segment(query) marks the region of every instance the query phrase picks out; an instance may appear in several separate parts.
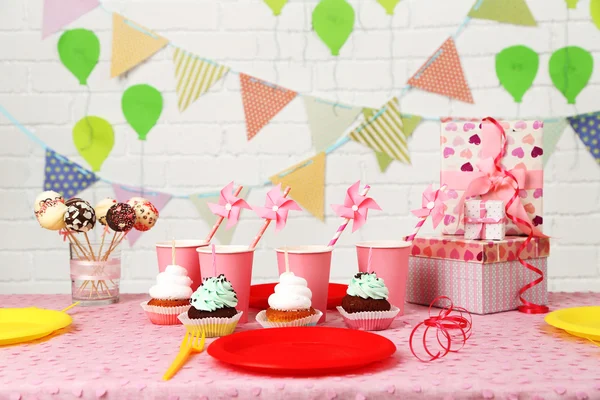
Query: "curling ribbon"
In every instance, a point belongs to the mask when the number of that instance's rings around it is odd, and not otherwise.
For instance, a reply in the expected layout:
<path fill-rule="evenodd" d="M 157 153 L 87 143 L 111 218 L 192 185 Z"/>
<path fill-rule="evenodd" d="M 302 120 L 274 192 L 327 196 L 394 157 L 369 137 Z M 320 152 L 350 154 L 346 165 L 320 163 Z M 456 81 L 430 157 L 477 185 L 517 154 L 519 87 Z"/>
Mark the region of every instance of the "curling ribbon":
<path fill-rule="evenodd" d="M 415 326 L 409 338 L 409 346 L 412 353 L 419 361 L 428 362 L 444 357 L 450 352 L 458 352 L 464 346 L 471 335 L 472 324 L 471 315 L 466 309 L 458 307 L 454 307 L 451 299 L 445 296 L 439 296 L 432 301 L 429 307 L 429 317 Z M 428 359 L 422 359 L 415 353 L 412 342 L 416 331 L 422 326 L 426 327 L 424 332 L 422 341 L 425 352 L 431 357 Z M 430 328 L 436 328 L 436 338 L 438 343 L 444 351 L 443 353 L 439 351 L 434 355 L 427 346 L 427 334 Z M 447 300 L 450 304 L 446 307 L 442 308 L 437 316 L 432 316 L 431 313 L 434 304 L 442 300 Z M 450 331 L 459 331 L 454 336 L 458 337 L 462 342 L 461 346 L 456 349 L 452 349 L 452 340 L 453 336 Z M 440 337 L 440 333 L 446 339 L 444 344 Z M 463 316 L 463 312 L 468 315 L 468 319 Z M 450 315 L 454 312 L 460 315 Z"/>
<path fill-rule="evenodd" d="M 60 234 L 58 235 L 63 237 L 63 242 L 66 242 L 67 238 L 70 234 L 68 230 L 64 229 L 57 232 Z"/>

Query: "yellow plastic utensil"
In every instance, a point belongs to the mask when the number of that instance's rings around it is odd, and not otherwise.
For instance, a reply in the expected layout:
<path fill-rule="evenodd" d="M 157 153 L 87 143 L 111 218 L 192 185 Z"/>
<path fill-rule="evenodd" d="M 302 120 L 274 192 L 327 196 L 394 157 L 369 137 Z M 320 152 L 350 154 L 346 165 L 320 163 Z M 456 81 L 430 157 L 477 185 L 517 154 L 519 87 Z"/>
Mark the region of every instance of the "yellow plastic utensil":
<path fill-rule="evenodd" d="M 600 341 L 600 306 L 589 306 L 585 307 L 581 307 L 562 309 L 550 313 L 545 317 L 545 321 L 550 325 L 563 330 L 572 335 L 579 337 L 588 339 L 596 344 Z"/>
<path fill-rule="evenodd" d="M 180 370 L 192 353 L 200 353 L 203 351 L 205 343 L 205 334 L 203 330 L 200 337 L 200 329 L 195 329 L 191 331 L 188 329 L 181 344 L 179 353 L 169 368 L 163 376 L 163 380 L 169 380 Z"/>

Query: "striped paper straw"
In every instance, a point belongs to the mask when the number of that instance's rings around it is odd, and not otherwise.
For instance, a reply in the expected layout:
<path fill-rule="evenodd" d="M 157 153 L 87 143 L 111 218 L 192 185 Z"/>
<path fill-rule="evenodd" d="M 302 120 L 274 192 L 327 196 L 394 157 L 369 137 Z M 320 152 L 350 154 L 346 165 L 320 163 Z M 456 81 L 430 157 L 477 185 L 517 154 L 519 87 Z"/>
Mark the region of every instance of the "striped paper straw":
<path fill-rule="evenodd" d="M 328 247 L 332 247 L 335 245 L 342 233 L 345 229 L 349 223 L 351 219 L 349 218 L 345 218 L 341 225 L 338 228 L 336 232 L 330 242 L 329 241 Z M 365 185 L 365 186 L 361 194 L 361 196 L 366 196 L 368 193 L 371 187 L 369 185 Z"/>
<path fill-rule="evenodd" d="M 223 222 L 224 218 L 223 216 L 219 216 L 217 220 L 211 230 L 207 236 L 205 240 L 205 242 L 209 243 L 212 239 L 219 227 L 222 222 Z M 239 195 L 243 188 L 243 186 L 239 186 L 234 193 L 234 197 L 236 197 Z"/>
<path fill-rule="evenodd" d="M 266 231 L 272 220 L 268 219 L 266 219 L 264 224 L 254 239 L 249 247 L 249 249 L 254 250 L 260 240 Z M 291 188 L 287 187 L 283 193 L 283 197 L 286 198 L 291 190 Z"/>
<path fill-rule="evenodd" d="M 412 242 L 416 236 L 422 226 L 423 226 L 427 219 L 429 215 L 420 218 L 414 229 L 412 233 L 404 238 L 404 241 L 408 242 Z M 439 192 L 444 192 L 447 188 L 447 185 L 443 185 L 437 192 L 436 195 L 436 199 Z"/>

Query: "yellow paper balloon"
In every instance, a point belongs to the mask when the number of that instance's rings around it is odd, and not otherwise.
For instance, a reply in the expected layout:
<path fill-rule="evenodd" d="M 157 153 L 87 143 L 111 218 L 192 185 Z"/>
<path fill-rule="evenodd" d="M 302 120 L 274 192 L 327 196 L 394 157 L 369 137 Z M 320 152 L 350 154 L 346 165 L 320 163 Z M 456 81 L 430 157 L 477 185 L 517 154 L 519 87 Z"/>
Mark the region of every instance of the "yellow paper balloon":
<path fill-rule="evenodd" d="M 591 0 L 590 3 L 590 14 L 594 23 L 599 30 L 600 28 L 600 0 Z"/>
<path fill-rule="evenodd" d="M 114 134 L 112 126 L 108 122 L 102 118 L 94 116 L 89 116 L 81 119 L 73 128 L 73 141 L 79 153 L 92 168 L 93 171 L 99 171 L 104 161 L 105 161 L 112 149 L 114 144 Z"/>

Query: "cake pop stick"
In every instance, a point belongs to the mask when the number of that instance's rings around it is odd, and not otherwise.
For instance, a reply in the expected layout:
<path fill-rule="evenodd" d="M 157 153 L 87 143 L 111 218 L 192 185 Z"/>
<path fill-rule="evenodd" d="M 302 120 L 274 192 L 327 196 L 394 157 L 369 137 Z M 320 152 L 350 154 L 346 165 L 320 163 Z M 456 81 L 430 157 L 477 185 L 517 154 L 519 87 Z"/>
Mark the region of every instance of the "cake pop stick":
<path fill-rule="evenodd" d="M 93 261 L 96 261 L 96 257 L 90 241 L 88 236 L 87 232 L 84 232 L 84 235 L 90 251 L 91 256 Z"/>
<path fill-rule="evenodd" d="M 252 242 L 249 247 L 251 249 L 255 249 L 258 243 L 266 231 L 270 224 L 272 220 L 270 219 L 266 219 L 262 227 Z M 285 198 L 287 197 L 291 190 L 291 188 L 287 187 L 284 192 L 282 197 Z"/>
<path fill-rule="evenodd" d="M 210 242 L 218 229 L 220 225 L 223 221 L 225 217 L 223 216 L 219 216 L 216 221 L 211 230 L 207 236 L 205 240 L 208 244 Z M 233 197 L 237 197 L 241 192 L 243 188 L 244 187 L 240 185 L 236 190 L 233 195 Z"/>

